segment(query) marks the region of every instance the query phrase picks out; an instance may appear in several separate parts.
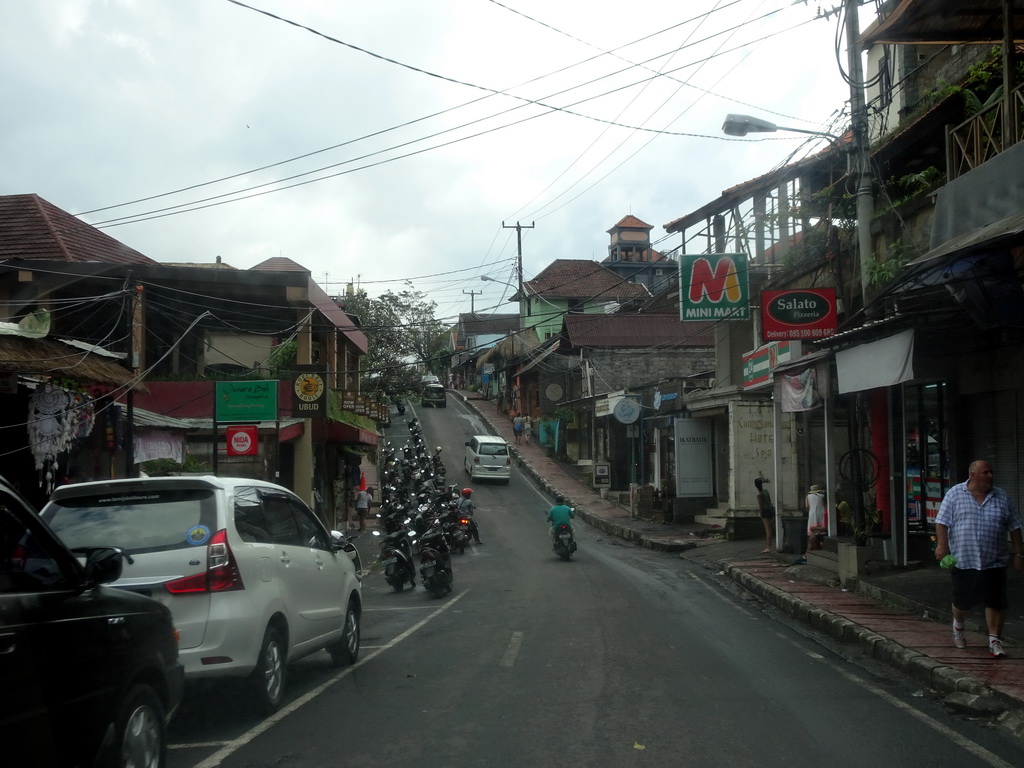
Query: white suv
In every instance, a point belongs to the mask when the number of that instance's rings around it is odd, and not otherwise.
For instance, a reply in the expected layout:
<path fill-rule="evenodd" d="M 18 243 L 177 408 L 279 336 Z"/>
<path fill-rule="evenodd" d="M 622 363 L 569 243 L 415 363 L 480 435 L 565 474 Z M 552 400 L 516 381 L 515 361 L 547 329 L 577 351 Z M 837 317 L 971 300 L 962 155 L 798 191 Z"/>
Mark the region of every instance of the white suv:
<path fill-rule="evenodd" d="M 486 435 L 475 435 L 465 443 L 466 449 L 464 461 L 464 469 L 473 481 L 483 478 L 497 479 L 507 485 L 511 476 L 511 454 L 508 443 L 501 437 Z"/>
<path fill-rule="evenodd" d="M 359 653 L 362 602 L 356 550 L 339 532 L 330 532 L 297 496 L 278 485 L 250 479 L 206 476 L 128 479 L 67 485 L 57 489 L 40 514 L 69 548 L 80 551 L 97 546 L 118 546 L 131 555 L 114 586 L 151 596 L 169 607 L 180 635 L 179 655 L 187 679 L 227 676 L 248 678 L 259 706 L 271 712 L 282 703 L 287 663 L 325 648 L 336 664 L 354 663 Z"/>

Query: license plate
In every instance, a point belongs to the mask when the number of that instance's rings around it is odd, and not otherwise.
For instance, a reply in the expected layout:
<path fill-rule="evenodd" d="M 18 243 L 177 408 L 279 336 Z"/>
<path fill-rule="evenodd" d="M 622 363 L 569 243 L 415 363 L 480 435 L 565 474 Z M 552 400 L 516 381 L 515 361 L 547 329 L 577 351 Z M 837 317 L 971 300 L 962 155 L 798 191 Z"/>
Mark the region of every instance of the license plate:
<path fill-rule="evenodd" d="M 561 534 L 560 537 L 563 540 L 567 540 L 571 539 L 571 535 L 569 534 Z"/>
<path fill-rule="evenodd" d="M 423 568 L 431 568 L 435 566 L 437 562 L 433 561 L 426 561 L 421 564 Z"/>
<path fill-rule="evenodd" d="M 488 467 L 488 470 L 491 471 L 498 471 L 503 468 L 499 467 L 496 467 L 492 466 L 493 467 Z"/>
<path fill-rule="evenodd" d="M 385 566 L 397 563 L 397 558 L 393 557 L 381 561 L 381 564 Z"/>

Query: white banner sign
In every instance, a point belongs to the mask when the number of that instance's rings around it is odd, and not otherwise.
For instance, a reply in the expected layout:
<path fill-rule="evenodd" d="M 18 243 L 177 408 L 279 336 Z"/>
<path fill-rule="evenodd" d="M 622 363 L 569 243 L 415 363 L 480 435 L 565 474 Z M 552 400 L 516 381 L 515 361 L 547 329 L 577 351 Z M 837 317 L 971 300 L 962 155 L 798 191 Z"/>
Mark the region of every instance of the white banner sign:
<path fill-rule="evenodd" d="M 674 423 L 675 438 L 676 488 L 676 498 L 705 497 L 711 496 L 713 491 L 712 474 L 712 444 L 711 419 L 675 418 Z"/>

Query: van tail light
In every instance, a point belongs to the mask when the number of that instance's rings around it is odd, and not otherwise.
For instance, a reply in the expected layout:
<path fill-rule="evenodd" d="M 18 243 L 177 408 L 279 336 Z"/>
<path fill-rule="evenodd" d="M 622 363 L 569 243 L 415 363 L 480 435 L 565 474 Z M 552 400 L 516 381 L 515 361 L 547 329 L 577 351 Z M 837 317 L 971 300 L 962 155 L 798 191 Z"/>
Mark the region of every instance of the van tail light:
<path fill-rule="evenodd" d="M 510 467 L 511 465 L 511 461 L 510 457 L 506 459 L 506 467 Z"/>
<path fill-rule="evenodd" d="M 207 566 L 204 572 L 167 582 L 163 585 L 172 594 L 183 594 L 243 590 L 244 586 L 235 559 L 228 543 L 226 531 L 222 529 L 212 536 L 207 547 Z"/>

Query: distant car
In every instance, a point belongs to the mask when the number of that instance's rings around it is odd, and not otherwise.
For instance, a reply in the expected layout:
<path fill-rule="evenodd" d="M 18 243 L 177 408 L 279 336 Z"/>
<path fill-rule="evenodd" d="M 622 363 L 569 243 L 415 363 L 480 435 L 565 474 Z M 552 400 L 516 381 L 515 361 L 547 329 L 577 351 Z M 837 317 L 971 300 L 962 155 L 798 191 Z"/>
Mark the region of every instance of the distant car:
<path fill-rule="evenodd" d="M 357 551 L 340 532 L 330 532 L 295 494 L 278 485 L 251 479 L 204 476 L 127 479 L 69 485 L 56 489 L 41 515 L 70 548 L 112 545 L 122 547 L 133 559 L 114 586 L 152 596 L 169 608 L 181 633 L 180 654 L 187 680 L 223 677 L 247 678 L 255 702 L 265 711 L 274 711 L 282 702 L 288 662 L 326 648 L 336 664 L 353 663 L 359 654 L 362 601 Z"/>
<path fill-rule="evenodd" d="M 421 393 L 421 407 L 433 406 L 436 407 L 446 407 L 447 403 L 446 398 L 446 390 L 441 384 L 426 384 Z"/>
<path fill-rule="evenodd" d="M 511 476 L 511 455 L 508 444 L 503 438 L 489 435 L 475 435 L 465 443 L 466 449 L 464 460 L 464 468 L 473 480 L 486 478 L 499 480 L 507 484 Z"/>
<path fill-rule="evenodd" d="M 433 374 L 427 374 L 420 377 L 421 384 L 430 384 L 432 383 L 437 384 L 441 383 L 439 377 Z"/>
<path fill-rule="evenodd" d="M 155 600 L 102 585 L 120 577 L 124 554 L 107 546 L 82 550 L 84 567 L 8 483 L 0 479 L 0 681 L 0 752 L 9 766 L 136 766 L 158 768 L 164 764 L 166 752 L 166 723 L 181 699 L 183 683 L 176 633 L 169 610 Z"/>

